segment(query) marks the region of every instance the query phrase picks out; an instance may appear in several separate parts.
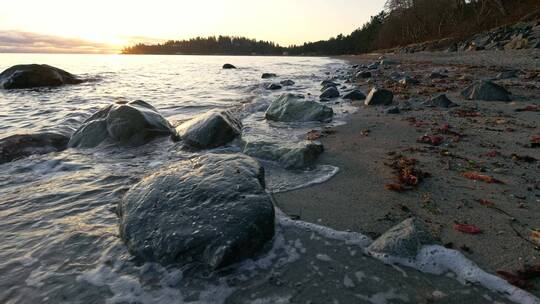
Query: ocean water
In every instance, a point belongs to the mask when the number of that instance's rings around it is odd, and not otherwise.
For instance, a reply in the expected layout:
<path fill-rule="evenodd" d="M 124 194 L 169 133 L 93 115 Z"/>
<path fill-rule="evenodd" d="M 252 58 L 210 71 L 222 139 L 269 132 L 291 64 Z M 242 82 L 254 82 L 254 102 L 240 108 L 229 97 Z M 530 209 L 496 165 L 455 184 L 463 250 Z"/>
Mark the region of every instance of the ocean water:
<path fill-rule="evenodd" d="M 165 137 L 138 148 L 99 147 L 94 149 L 69 149 L 63 152 L 38 155 L 0 165 L 0 261 L 0 303 L 414 303 L 435 300 L 439 303 L 472 302 L 476 303 L 528 299 L 526 295 L 489 276 L 467 262 L 459 255 L 445 262 L 452 253 L 440 248 L 427 248 L 421 264 L 408 261 L 391 261 L 411 267 L 392 266 L 363 253 L 372 240 L 358 233 L 334 231 L 328 228 L 289 219 L 278 210 L 275 238 L 258 257 L 213 273 L 202 273 L 187 266 L 166 266 L 150 263 L 140 264 L 133 260 L 118 235 L 115 207 L 129 187 L 145 176 L 171 163 L 193 156 Z M 346 116 L 356 108 L 342 100 L 332 103 L 336 116 L 332 123 L 281 124 L 266 122 L 264 112 L 271 101 L 285 91 L 318 96 L 322 79 L 336 77 L 341 83 L 348 68 L 346 61 L 328 58 L 76 55 L 0 54 L 0 70 L 22 63 L 44 63 L 59 67 L 90 80 L 82 85 L 26 90 L 0 91 L 0 137 L 27 132 L 50 131 L 70 134 L 91 114 L 111 102 L 143 99 L 155 107 L 175 125 L 210 109 L 231 109 L 243 120 L 243 136 L 263 140 L 296 141 L 304 137 L 307 131 L 344 123 Z M 309 171 L 289 171 L 265 160 L 268 192 L 286 191 L 326 181 L 340 169 L 324 164 Z M 280 75 L 276 80 L 293 79 L 297 84 L 275 92 L 264 90 L 263 71 Z M 223 63 L 233 63 L 238 70 L 221 70 Z M 234 143 L 223 150 L 238 151 L 238 146 Z M 478 284 L 509 293 L 498 294 Z"/>

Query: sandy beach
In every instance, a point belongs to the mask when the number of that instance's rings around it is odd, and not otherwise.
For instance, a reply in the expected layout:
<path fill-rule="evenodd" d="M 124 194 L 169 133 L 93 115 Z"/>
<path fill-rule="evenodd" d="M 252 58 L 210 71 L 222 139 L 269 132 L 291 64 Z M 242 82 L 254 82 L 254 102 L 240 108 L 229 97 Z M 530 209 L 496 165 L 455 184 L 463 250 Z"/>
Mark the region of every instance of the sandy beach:
<path fill-rule="evenodd" d="M 443 53 L 427 53 L 386 56 L 397 63 L 372 72 L 372 80 L 360 80 L 356 85 L 367 94 L 372 86 L 391 90 L 395 93 L 394 103 L 401 108 L 400 114 L 387 114 L 382 107 L 368 107 L 357 101 L 358 111 L 350 116 L 347 124 L 322 132 L 325 151 L 318 161 L 340 167 L 340 172 L 328 182 L 299 190 L 275 194 L 274 199 L 281 210 L 296 218 L 342 230 L 358 231 L 375 238 L 404 219 L 415 216 L 424 220 L 443 245 L 459 250 L 490 273 L 516 271 L 526 264 L 538 265 L 540 261 L 540 245 L 534 237 L 534 230 L 540 228 L 540 152 L 532 137 L 539 134 L 540 78 L 540 51 L 530 51 L 457 53 L 450 55 Z M 515 70 L 518 77 L 494 81 L 513 93 L 512 102 L 469 101 L 460 96 L 461 91 L 476 80 L 495 78 L 499 72 Z M 400 192 L 388 190 L 384 186 L 395 182 L 395 174 L 390 164 L 400 156 L 417 160 L 416 167 L 429 175 L 410 191 Z M 440 93 L 444 93 L 460 107 L 447 109 L 426 107 L 421 103 Z M 402 86 L 390 77 L 396 71 L 421 81 L 415 85 Z M 368 64 L 377 60 L 378 54 L 361 56 L 340 57 L 354 64 Z M 488 182 L 471 179 L 471 173 L 489 177 Z M 435 79 L 429 76 L 434 70 L 449 77 Z M 469 224 L 477 230 L 465 232 L 457 230 Z M 424 139 L 437 139 L 430 144 L 417 142 L 425 135 Z"/>

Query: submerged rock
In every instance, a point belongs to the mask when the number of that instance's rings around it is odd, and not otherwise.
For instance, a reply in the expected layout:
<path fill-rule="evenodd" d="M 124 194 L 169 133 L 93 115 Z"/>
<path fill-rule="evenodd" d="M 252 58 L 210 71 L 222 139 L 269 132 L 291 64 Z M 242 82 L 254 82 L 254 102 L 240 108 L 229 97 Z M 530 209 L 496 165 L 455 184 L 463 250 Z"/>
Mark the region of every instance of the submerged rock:
<path fill-rule="evenodd" d="M 282 85 L 275 83 L 266 83 L 268 84 L 264 84 L 264 88 L 268 90 L 278 90 L 282 89 Z"/>
<path fill-rule="evenodd" d="M 504 88 L 490 81 L 478 81 L 467 88 L 461 93 L 464 98 L 471 100 L 496 101 L 510 101 L 510 93 Z"/>
<path fill-rule="evenodd" d="M 283 80 L 279 83 L 283 86 L 291 86 L 295 85 L 295 82 L 292 80 Z"/>
<path fill-rule="evenodd" d="M 340 92 L 339 91 L 336 87 L 332 86 L 331 86 L 324 90 L 324 91 L 320 96 L 321 99 L 330 99 L 337 98 L 340 96 Z"/>
<path fill-rule="evenodd" d="M 366 99 L 366 97 L 364 93 L 363 93 L 359 90 L 352 90 L 344 95 L 343 98 L 343 99 L 350 100 L 362 100 Z"/>
<path fill-rule="evenodd" d="M 107 140 L 120 145 L 132 146 L 136 146 L 144 144 L 157 137 L 175 134 L 174 129 L 166 119 L 158 113 L 154 107 L 144 101 L 139 100 L 126 103 L 115 103 L 101 109 L 84 122 L 82 126 L 72 135 L 69 141 L 69 147 L 88 148 L 95 147 Z"/>
<path fill-rule="evenodd" d="M 431 245 L 436 243 L 432 235 L 426 228 L 422 221 L 416 218 L 410 218 L 397 225 L 387 231 L 373 242 L 367 249 L 368 252 L 372 254 L 383 254 L 391 256 L 407 258 L 415 258 L 419 250 L 425 245 Z"/>
<path fill-rule="evenodd" d="M 67 148 L 67 144 L 69 140 L 69 137 L 57 133 L 43 132 L 45 133 L 27 134 L 19 134 L 10 136 L 0 139 L 0 164 L 23 158 L 36 154 L 43 154 L 62 151 Z"/>
<path fill-rule="evenodd" d="M 120 235 L 131 253 L 142 260 L 167 264 L 176 263 L 180 264 L 199 263 L 217 269 L 255 256 L 274 235 L 274 207 L 264 185 L 264 170 L 256 160 L 241 154 L 209 154 L 193 159 L 181 161 L 145 178 L 128 191 L 118 207 L 120 219 L 119 226 Z"/>
<path fill-rule="evenodd" d="M 271 103 L 265 114 L 266 119 L 270 120 L 288 122 L 292 122 L 297 121 L 301 122 L 314 121 L 320 121 L 322 122 L 331 120 L 334 114 L 332 108 L 311 100 L 307 100 L 301 95 L 296 95 L 288 93 L 282 95 Z"/>
<path fill-rule="evenodd" d="M 202 149 L 218 147 L 223 145 L 231 141 L 237 136 L 241 134 L 242 125 L 240 121 L 234 117 L 232 113 L 228 111 L 211 110 L 188 121 L 179 126 L 176 130 L 181 139 L 185 141 L 185 143 L 195 148 Z"/>
<path fill-rule="evenodd" d="M 225 69 L 236 69 L 236 67 L 234 65 L 227 63 L 225 64 L 224 64 L 222 68 Z"/>
<path fill-rule="evenodd" d="M 16 65 L 7 69 L 0 74 L 0 88 L 7 89 L 21 89 L 39 87 L 52 87 L 70 84 L 79 84 L 83 82 L 83 80 L 77 78 L 76 76 L 58 68 L 43 64 L 44 65 L 36 64 L 29 64 L 27 65 Z"/>
<path fill-rule="evenodd" d="M 277 76 L 277 75 L 273 73 L 263 73 L 261 77 L 261 78 L 265 79 L 278 77 Z"/>
<path fill-rule="evenodd" d="M 323 145 L 317 141 L 309 141 L 305 140 L 298 142 L 290 142 L 280 143 L 260 141 L 245 141 L 243 152 L 248 155 L 262 159 L 275 161 L 280 163 L 284 167 L 288 169 L 303 169 L 314 164 L 318 157 L 323 151 Z"/>
<path fill-rule="evenodd" d="M 394 97 L 392 92 L 388 90 L 382 89 L 373 88 L 370 92 L 365 101 L 365 105 L 390 105 L 393 101 L 393 97 Z"/>
<path fill-rule="evenodd" d="M 458 105 L 450 100 L 446 95 L 447 94 L 440 94 L 428 101 L 423 103 L 423 105 L 430 107 L 438 107 L 445 108 L 458 107 Z"/>
<path fill-rule="evenodd" d="M 331 86 L 336 87 L 340 84 L 334 82 L 330 80 L 324 80 L 321 82 L 321 86 L 324 88 L 321 89 L 322 91 L 327 88 Z"/>

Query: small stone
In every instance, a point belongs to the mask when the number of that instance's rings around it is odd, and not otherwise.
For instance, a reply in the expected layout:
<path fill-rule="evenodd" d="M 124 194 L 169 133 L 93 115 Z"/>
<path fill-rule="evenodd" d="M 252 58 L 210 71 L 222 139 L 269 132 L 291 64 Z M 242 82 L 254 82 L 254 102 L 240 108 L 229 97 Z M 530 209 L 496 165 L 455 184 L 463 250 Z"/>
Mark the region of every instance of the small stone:
<path fill-rule="evenodd" d="M 365 94 L 364 94 L 359 90 L 354 90 L 347 93 L 343 96 L 343 99 L 348 100 L 365 100 L 366 98 Z"/>
<path fill-rule="evenodd" d="M 225 69 L 236 69 L 236 67 L 234 65 L 227 63 L 225 64 L 224 64 L 222 68 Z"/>
<path fill-rule="evenodd" d="M 277 75 L 273 73 L 263 73 L 261 77 L 264 79 L 273 78 L 277 77 Z"/>
<path fill-rule="evenodd" d="M 292 80 L 283 80 L 279 83 L 283 86 L 291 86 L 295 85 L 295 82 Z"/>

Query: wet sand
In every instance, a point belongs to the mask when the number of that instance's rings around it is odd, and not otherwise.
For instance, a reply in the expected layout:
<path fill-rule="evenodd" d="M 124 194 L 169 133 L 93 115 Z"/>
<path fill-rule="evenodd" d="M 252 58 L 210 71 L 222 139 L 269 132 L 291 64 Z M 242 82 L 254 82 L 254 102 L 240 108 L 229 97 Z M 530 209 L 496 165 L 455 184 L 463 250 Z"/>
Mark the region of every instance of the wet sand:
<path fill-rule="evenodd" d="M 400 65 L 391 65 L 374 72 L 373 83 L 361 80 L 356 84 L 366 95 L 373 85 L 392 90 L 395 95 L 394 101 L 398 106 L 412 98 L 411 109 L 397 114 L 386 114 L 383 107 L 368 107 L 357 101 L 358 112 L 348 117 L 348 124 L 334 129 L 321 139 L 326 150 L 317 162 L 338 166 L 341 171 L 328 182 L 299 190 L 273 195 L 278 207 L 291 216 L 337 229 L 361 232 L 374 238 L 408 217 L 416 216 L 427 222 L 431 230 L 445 246 L 459 250 L 489 272 L 514 271 L 526 264 L 538 265 L 540 261 L 540 246 L 532 236 L 532 231 L 540 228 L 540 148 L 531 148 L 531 137 L 540 133 L 540 111 L 518 111 L 528 106 L 540 106 L 540 69 L 538 63 L 540 51 L 508 52 L 479 52 L 472 54 L 451 56 L 441 53 L 388 56 L 400 61 Z M 496 81 L 514 94 L 512 102 L 466 101 L 458 93 L 475 80 L 495 77 L 499 72 L 510 68 L 518 70 L 518 78 Z M 418 160 L 418 168 L 430 174 L 417 188 L 406 192 L 397 192 L 385 189 L 385 185 L 395 181 L 393 170 L 387 165 L 397 154 Z M 461 106 L 451 109 L 421 107 L 420 103 L 441 92 Z M 389 77 L 393 71 L 402 72 L 419 80 L 421 84 L 404 87 Z M 467 179 L 461 174 L 473 171 L 498 179 L 504 183 L 488 183 Z M 418 143 L 417 139 L 426 134 L 443 137 L 443 142 L 440 146 Z M 376 60 L 377 55 L 344 57 L 353 64 L 368 64 Z M 481 230 L 480 234 L 468 234 L 455 230 L 455 223 L 473 225 Z M 442 79 L 430 79 L 429 74 L 435 69 L 442 69 L 450 77 Z M 537 281 L 535 294 L 539 294 L 540 285 Z M 446 123 L 449 131 L 441 131 Z"/>

